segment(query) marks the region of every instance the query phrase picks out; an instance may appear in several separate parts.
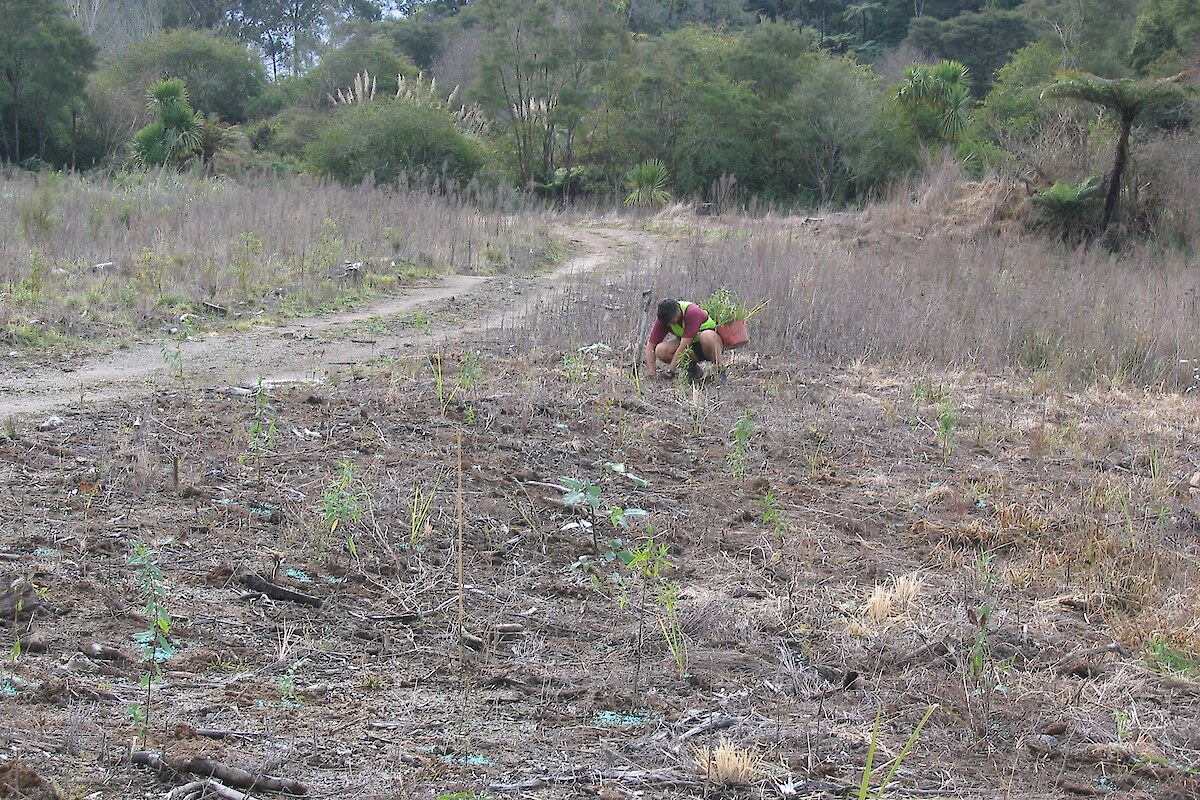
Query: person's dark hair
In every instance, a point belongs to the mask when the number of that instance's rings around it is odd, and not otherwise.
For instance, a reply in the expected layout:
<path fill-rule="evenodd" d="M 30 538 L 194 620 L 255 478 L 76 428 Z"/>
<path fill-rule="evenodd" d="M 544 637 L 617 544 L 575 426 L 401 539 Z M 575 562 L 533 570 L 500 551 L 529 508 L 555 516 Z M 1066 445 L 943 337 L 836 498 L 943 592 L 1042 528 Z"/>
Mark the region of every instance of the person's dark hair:
<path fill-rule="evenodd" d="M 677 314 L 681 312 L 681 307 L 678 301 L 673 299 L 664 299 L 658 304 L 657 311 L 657 318 L 662 324 L 667 325 L 671 324 L 674 320 Z"/>

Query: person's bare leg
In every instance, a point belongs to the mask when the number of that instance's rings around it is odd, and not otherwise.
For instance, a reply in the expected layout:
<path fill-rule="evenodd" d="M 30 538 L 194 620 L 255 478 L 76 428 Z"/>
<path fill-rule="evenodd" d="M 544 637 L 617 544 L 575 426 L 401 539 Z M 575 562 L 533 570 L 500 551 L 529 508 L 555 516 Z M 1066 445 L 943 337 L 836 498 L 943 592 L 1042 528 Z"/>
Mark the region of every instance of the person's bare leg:
<path fill-rule="evenodd" d="M 657 345 L 655 349 L 655 353 L 656 359 L 669 365 L 674 357 L 680 343 L 678 339 L 668 339 Z"/>
<path fill-rule="evenodd" d="M 724 368 L 723 359 L 723 342 L 718 333 L 714 330 L 700 331 L 699 339 L 702 350 L 706 359 L 714 363 L 716 369 L 718 374 L 722 373 Z"/>

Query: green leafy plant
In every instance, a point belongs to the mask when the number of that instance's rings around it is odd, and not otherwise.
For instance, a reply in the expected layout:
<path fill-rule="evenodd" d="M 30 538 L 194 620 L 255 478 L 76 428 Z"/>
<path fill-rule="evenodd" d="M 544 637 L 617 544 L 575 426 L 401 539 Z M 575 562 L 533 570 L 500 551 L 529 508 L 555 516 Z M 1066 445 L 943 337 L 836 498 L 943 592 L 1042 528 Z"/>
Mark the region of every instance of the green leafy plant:
<path fill-rule="evenodd" d="M 438 398 L 441 415 L 445 417 L 453 400 L 464 390 L 470 390 L 482 377 L 482 354 L 477 351 L 467 351 L 463 354 L 462 359 L 452 381 L 444 374 L 443 354 L 439 351 L 431 358 L 431 362 L 435 383 L 435 390 Z"/>
<path fill-rule="evenodd" d="M 1153 669 L 1161 674 L 1181 676 L 1195 680 L 1200 680 L 1200 658 L 1189 654 L 1175 645 L 1169 638 L 1160 634 L 1156 634 L 1149 637 L 1145 646 L 1145 659 Z"/>
<path fill-rule="evenodd" d="M 578 479 L 564 476 L 560 479 L 566 489 L 563 499 L 564 506 L 585 509 L 589 512 L 589 518 L 580 526 L 585 528 L 590 532 L 595 550 L 599 550 L 596 527 L 596 522 L 601 506 L 600 495 L 602 487 L 593 483 L 588 478 Z"/>
<path fill-rule="evenodd" d="M 682 626 L 679 610 L 679 586 L 672 582 L 663 582 L 657 596 L 660 612 L 657 617 L 659 625 L 675 665 L 677 678 L 682 679 L 688 675 L 689 656 L 688 638 Z"/>
<path fill-rule="evenodd" d="M 418 310 L 410 313 L 408 320 L 409 323 L 425 334 L 429 334 L 432 330 L 433 324 L 433 317 L 432 312 Z"/>
<path fill-rule="evenodd" d="M 139 709 L 131 708 L 131 713 L 140 727 L 144 746 L 151 719 L 152 697 L 152 686 L 161 676 L 161 663 L 173 655 L 174 648 L 170 638 L 171 622 L 166 603 L 167 591 L 163 574 L 158 563 L 159 551 L 134 540 L 132 544 L 133 551 L 126 564 L 135 568 L 138 585 L 145 603 L 144 613 L 149 622 L 149 627 L 134 638 L 142 647 L 141 662 L 146 668 L 140 683 L 145 690 L 144 702 Z"/>
<path fill-rule="evenodd" d="M 411 547 L 415 547 L 429 534 L 429 519 L 432 505 L 444 476 L 439 475 L 427 492 L 422 492 L 420 486 L 414 486 L 413 495 L 410 502 L 410 534 L 409 541 Z"/>
<path fill-rule="evenodd" d="M 934 404 L 943 401 L 948 395 L 946 387 L 927 378 L 919 376 L 914 381 L 913 399 L 914 403 L 923 404 Z"/>
<path fill-rule="evenodd" d="M 769 528 L 776 537 L 782 540 L 784 537 L 785 521 L 773 491 L 769 489 L 764 496 L 757 501 L 762 510 L 761 521 L 763 525 Z"/>
<path fill-rule="evenodd" d="M 636 696 L 640 676 L 643 635 L 646 616 L 646 597 L 653 586 L 660 610 L 656 617 L 682 678 L 686 672 L 687 662 L 687 646 L 686 637 L 680 626 L 677 609 L 679 588 L 664 580 L 663 573 L 673 567 L 667 556 L 667 545 L 655 542 L 652 528 L 647 526 L 648 538 L 639 546 L 631 550 L 626 566 L 640 578 L 640 593 L 637 641 L 637 660 L 635 669 L 634 692 Z"/>
<path fill-rule="evenodd" d="M 339 527 L 343 527 L 360 522 L 363 502 L 361 491 L 357 488 L 353 466 L 348 460 L 338 462 L 338 472 L 331 480 L 323 495 L 321 509 L 325 525 L 331 534 L 335 533 Z M 346 531 L 345 538 L 348 550 L 352 558 L 358 558 L 357 546 L 352 532 Z"/>
<path fill-rule="evenodd" d="M 803 456 L 807 476 L 810 481 L 815 480 L 820 472 L 824 461 L 822 454 L 828 440 L 826 434 L 814 425 L 809 429 L 815 439 L 815 442 L 811 451 L 806 451 Z"/>
<path fill-rule="evenodd" d="M 251 419 L 247 431 L 247 443 L 248 453 L 256 455 L 274 450 L 277 438 L 277 426 L 274 408 L 270 401 L 270 396 L 260 377 L 253 396 L 253 409 Z"/>
<path fill-rule="evenodd" d="M 766 300 L 752 306 L 727 287 L 720 287 L 711 294 L 700 305 L 717 325 L 723 325 L 740 320 L 748 320 L 764 309 L 770 301 Z"/>
<path fill-rule="evenodd" d="M 1064 239 L 1068 239 L 1086 228 L 1093 214 L 1099 208 L 1099 199 L 1104 190 L 1096 175 L 1089 175 L 1075 185 L 1068 181 L 1057 181 L 1055 185 L 1034 192 L 1031 201 L 1037 208 L 1045 224 L 1060 231 Z"/>
<path fill-rule="evenodd" d="M 201 127 L 205 119 L 192 108 L 184 82 L 176 77 L 154 83 L 148 91 L 149 99 L 147 110 L 153 116 L 150 123 L 135 134 L 131 146 L 135 162 L 144 167 L 170 165 L 178 167 L 183 165 L 198 152 L 201 142 Z"/>
<path fill-rule="evenodd" d="M 600 498 L 602 487 L 586 478 L 579 478 L 561 477 L 564 491 L 563 502 L 566 507 L 585 509 L 589 519 L 568 522 L 562 530 L 583 529 L 590 532 L 597 557 L 583 555 L 571 567 L 588 575 L 596 591 L 604 591 L 604 583 L 597 571 L 598 566 L 618 561 L 628 565 L 632 558 L 623 538 L 615 538 L 609 541 L 607 550 L 601 554 L 597 525 L 601 516 L 606 517 L 614 530 L 619 534 L 624 535 L 634 530 L 637 522 L 648 516 L 648 512 L 639 508 L 625 508 L 613 505 L 606 508 Z M 608 462 L 605 467 L 616 474 L 624 475 L 640 487 L 649 486 L 648 481 L 625 470 L 624 465 Z"/>
<path fill-rule="evenodd" d="M 626 184 L 629 192 L 624 201 L 625 206 L 650 208 L 665 205 L 673 199 L 669 188 L 669 174 L 666 166 L 661 160 L 655 159 L 639 163 L 628 172 Z"/>
<path fill-rule="evenodd" d="M 182 352 L 182 344 L 189 338 L 192 328 L 190 317 L 186 317 L 180 321 L 180 327 L 161 344 L 161 352 L 163 359 L 173 377 L 183 382 L 184 374 Z"/>
<path fill-rule="evenodd" d="M 955 427 L 957 420 L 957 411 L 953 402 L 947 401 L 940 406 L 938 414 L 938 422 L 937 435 L 943 451 L 943 457 L 948 459 L 952 453 L 957 441 L 955 434 Z"/>
<path fill-rule="evenodd" d="M 733 438 L 733 448 L 727 456 L 727 462 L 734 478 L 741 478 L 745 476 L 748 451 L 748 442 L 754 432 L 754 412 L 747 411 L 742 413 L 735 424 L 731 429 L 730 433 Z"/>
<path fill-rule="evenodd" d="M 595 343 L 578 347 L 575 353 L 565 353 L 561 360 L 561 366 L 569 383 L 594 383 L 599 374 L 598 367 L 603 358 L 612 354 L 614 350 L 609 346 L 602 343 Z"/>
<path fill-rule="evenodd" d="M 560 364 L 565 377 L 570 384 L 590 383 L 594 379 L 594 375 L 583 358 L 579 353 L 567 353 L 562 356 Z"/>

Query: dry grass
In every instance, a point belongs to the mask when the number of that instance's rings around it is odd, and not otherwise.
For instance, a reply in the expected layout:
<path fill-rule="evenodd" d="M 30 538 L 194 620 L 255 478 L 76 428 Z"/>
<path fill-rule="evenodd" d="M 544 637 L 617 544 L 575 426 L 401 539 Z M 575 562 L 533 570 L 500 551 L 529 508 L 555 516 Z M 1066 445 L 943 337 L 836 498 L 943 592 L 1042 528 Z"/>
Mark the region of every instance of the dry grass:
<path fill-rule="evenodd" d="M 248 320 L 348 307 L 393 292 L 417 279 L 445 273 L 500 274 L 532 271 L 552 256 L 547 215 L 523 206 L 517 197 L 501 193 L 409 190 L 366 186 L 350 189 L 300 178 L 243 184 L 201 180 L 169 173 L 120 176 L 116 179 L 20 174 L 10 175 L 0 196 L 0 321 L 7 346 L 43 345 L 65 337 L 107 338 L 178 323 L 183 314 L 194 314 L 193 325 L 218 324 L 217 317 Z"/>
<path fill-rule="evenodd" d="M 715 748 L 699 747 L 693 751 L 693 761 L 697 768 L 713 783 L 723 786 L 743 786 L 755 783 L 765 775 L 765 768 L 762 758 L 755 748 L 742 748 L 723 740 Z"/>
<path fill-rule="evenodd" d="M 912 573 L 906 575 L 892 578 L 887 585 L 876 584 L 864 608 L 864 619 L 877 626 L 890 626 L 909 618 L 910 612 L 917 608 L 925 582 L 919 574 Z"/>
<path fill-rule="evenodd" d="M 771 298 L 771 303 L 751 324 L 754 351 L 823 362 L 881 364 L 911 368 L 965 369 L 1045 375 L 1050 385 L 1155 386 L 1178 390 L 1197 389 L 1195 325 L 1200 276 L 1188 251 L 1161 247 L 1159 239 L 1115 255 L 1100 247 L 1072 250 L 1042 236 L 1021 235 L 1022 186 L 993 179 L 973 184 L 942 170 L 918 191 L 903 194 L 860 213 L 828 215 L 822 218 L 699 218 L 683 207 L 666 210 L 653 222 L 656 229 L 676 236 L 675 244 L 639 265 L 651 278 L 620 278 L 597 293 L 581 290 L 570 302 L 572 329 L 581 340 L 618 344 L 639 338 L 650 300 L 665 296 L 702 298 L 723 284 L 754 300 Z M 1200 219 L 1200 211 L 1183 209 L 1173 219 Z"/>

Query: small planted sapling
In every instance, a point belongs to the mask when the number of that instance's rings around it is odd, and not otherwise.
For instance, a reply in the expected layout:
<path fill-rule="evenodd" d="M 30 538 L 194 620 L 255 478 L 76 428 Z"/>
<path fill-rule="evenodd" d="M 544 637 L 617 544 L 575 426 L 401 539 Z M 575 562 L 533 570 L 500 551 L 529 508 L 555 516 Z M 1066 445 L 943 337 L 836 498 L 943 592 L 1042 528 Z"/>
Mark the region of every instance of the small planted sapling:
<path fill-rule="evenodd" d="M 145 600 L 144 612 L 149 624 L 147 629 L 136 635 L 135 639 L 142 647 L 141 663 L 146 667 L 140 683 L 145 690 L 144 704 L 136 705 L 130 709 L 132 719 L 140 728 L 144 747 L 151 720 L 152 696 L 152 686 L 161 676 L 161 663 L 173 655 L 174 648 L 170 638 L 171 622 L 166 603 L 167 591 L 163 574 L 158 564 L 158 551 L 139 542 L 133 541 L 133 553 L 126 563 L 136 569 L 138 585 Z"/>
<path fill-rule="evenodd" d="M 247 452 L 238 461 L 244 461 L 246 456 L 253 454 L 256 458 L 263 452 L 272 452 L 277 444 L 277 423 L 275 417 L 275 409 L 271 403 L 269 394 L 260 377 L 253 396 L 253 409 L 251 419 L 247 428 Z"/>
<path fill-rule="evenodd" d="M 363 500 L 362 502 L 361 492 L 357 487 L 352 465 L 347 460 L 338 463 L 338 472 L 331 480 L 322 498 L 321 510 L 325 524 L 331 535 L 339 528 L 361 521 Z M 346 531 L 347 548 L 352 558 L 358 559 L 357 546 L 352 532 Z"/>
<path fill-rule="evenodd" d="M 949 459 L 957 442 L 955 434 L 955 427 L 957 420 L 957 411 L 953 401 L 946 401 L 939 407 L 937 435 L 943 451 L 943 459 Z"/>
<path fill-rule="evenodd" d="M 419 486 L 414 487 L 414 491 L 410 503 L 410 523 L 409 528 L 410 534 L 409 541 L 410 547 L 414 548 L 429 534 L 429 519 L 432 505 L 444 476 L 439 475 L 428 491 L 423 493 Z"/>
<path fill-rule="evenodd" d="M 730 432 L 733 439 L 733 448 L 727 456 L 727 462 L 734 478 L 744 478 L 746 471 L 749 439 L 754 434 L 754 412 L 747 411 L 742 413 Z"/>
<path fill-rule="evenodd" d="M 433 372 L 436 392 L 439 404 L 441 415 L 445 417 L 452 402 L 463 391 L 472 389 L 483 376 L 483 355 L 477 351 L 468 351 L 463 354 L 458 370 L 451 381 L 445 373 L 442 353 L 438 351 L 430 360 Z"/>
<path fill-rule="evenodd" d="M 596 523 L 601 507 L 600 495 L 602 487 L 593 483 L 588 478 L 578 479 L 563 476 L 561 480 L 566 490 L 562 502 L 568 507 L 584 509 L 588 512 L 590 519 L 564 525 L 564 531 L 573 527 L 580 527 L 588 530 L 591 535 L 595 549 L 599 551 L 599 546 L 596 528 Z"/>
<path fill-rule="evenodd" d="M 775 536 L 782 540 L 784 536 L 785 523 L 776 498 L 773 491 L 768 489 L 764 496 L 757 502 L 762 509 L 761 521 L 764 526 L 769 528 Z"/>

